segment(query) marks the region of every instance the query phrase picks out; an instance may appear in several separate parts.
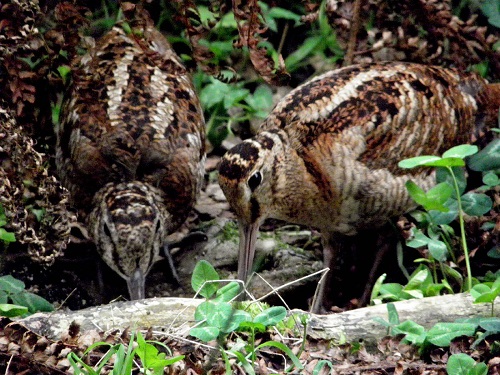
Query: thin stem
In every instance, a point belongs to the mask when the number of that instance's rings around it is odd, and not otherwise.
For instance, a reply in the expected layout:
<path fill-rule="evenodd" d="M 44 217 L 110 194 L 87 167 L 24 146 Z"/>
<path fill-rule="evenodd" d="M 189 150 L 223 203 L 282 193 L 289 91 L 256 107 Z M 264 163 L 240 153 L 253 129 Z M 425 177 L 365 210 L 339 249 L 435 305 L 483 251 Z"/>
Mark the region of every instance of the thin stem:
<path fill-rule="evenodd" d="M 456 194 L 457 198 L 459 218 L 459 222 L 461 235 L 462 247 L 464 252 L 467 274 L 467 291 L 470 291 L 472 288 L 472 276 L 468 248 L 466 240 L 465 232 L 464 217 L 463 213 L 461 200 L 460 193 L 457 180 L 451 167 L 448 166 L 447 168 L 451 174 L 454 184 Z"/>

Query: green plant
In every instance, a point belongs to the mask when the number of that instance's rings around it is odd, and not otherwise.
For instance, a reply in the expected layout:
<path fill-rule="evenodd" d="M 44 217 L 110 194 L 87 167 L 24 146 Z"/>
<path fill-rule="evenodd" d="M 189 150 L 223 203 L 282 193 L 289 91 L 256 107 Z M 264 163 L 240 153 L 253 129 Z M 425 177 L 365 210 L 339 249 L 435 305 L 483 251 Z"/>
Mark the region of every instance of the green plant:
<path fill-rule="evenodd" d="M 282 321 L 286 316 L 285 308 L 278 306 L 266 308 L 254 316 L 245 310 L 234 308 L 230 302 L 236 298 L 241 290 L 240 284 L 234 281 L 222 286 L 217 271 L 207 262 L 203 260 L 198 263 L 193 271 L 192 286 L 195 292 L 207 299 L 198 306 L 195 312 L 195 319 L 198 324 L 189 331 L 191 335 L 205 342 L 217 340 L 221 350 L 221 354 L 226 364 L 226 368 L 230 368 L 229 357 L 236 357 L 247 373 L 255 374 L 253 367 L 258 351 L 268 347 L 273 347 L 285 352 L 299 370 L 302 366 L 298 359 L 288 347 L 279 342 L 271 340 L 255 345 L 257 334 L 265 332 L 269 326 L 274 326 Z M 235 345 L 228 350 L 224 350 L 224 340 L 231 332 L 247 332 L 249 338 L 248 343 L 240 341 L 240 345 Z"/>
<path fill-rule="evenodd" d="M 428 211 L 432 222 L 436 225 L 446 225 L 458 216 L 462 249 L 464 254 L 467 272 L 467 290 L 472 289 L 472 277 L 464 223 L 464 213 L 475 216 L 483 214 L 491 209 L 492 205 L 491 199 L 487 195 L 473 192 L 463 194 L 464 184 L 460 185 L 460 180 L 457 176 L 457 167 L 465 167 L 465 158 L 478 152 L 477 146 L 461 145 L 452 148 L 444 153 L 442 157 L 434 156 L 421 156 L 404 160 L 397 164 L 402 168 L 431 167 L 445 168 L 446 173 L 435 187 L 426 192 L 411 181 L 407 182 L 406 186 L 413 199 Z M 446 229 L 439 234 L 430 227 L 431 236 L 427 237 L 421 233 L 412 245 L 416 247 L 427 245 L 430 253 L 438 262 L 442 262 L 446 259 L 447 251 L 446 241 L 447 237 Z M 430 214 L 435 210 L 434 217 Z M 436 238 L 441 237 L 442 241 Z"/>
<path fill-rule="evenodd" d="M 43 298 L 25 290 L 25 284 L 20 280 L 16 279 L 10 275 L 0 276 L 0 315 L 8 317 L 25 316 L 32 314 L 39 311 L 48 312 L 53 311 L 54 309 L 53 305 Z"/>
<path fill-rule="evenodd" d="M 449 357 L 446 368 L 448 375 L 487 375 L 488 371 L 488 368 L 486 364 L 482 362 L 476 363 L 476 361 L 468 355 L 463 353 L 457 353 L 459 354 L 454 354 Z"/>
<path fill-rule="evenodd" d="M 318 21 L 315 29 L 312 30 L 311 35 L 304 40 L 304 41 L 295 51 L 285 58 L 285 65 L 291 73 L 300 67 L 308 63 L 308 57 L 317 56 L 326 64 L 333 64 L 340 60 L 344 57 L 344 52 L 338 43 L 335 30 L 330 25 L 325 9 L 326 5 L 326 1 L 322 1 L 319 12 Z"/>
<path fill-rule="evenodd" d="M 495 315 L 494 314 L 494 302 L 496 298 L 500 295 L 500 276 L 493 282 L 486 282 L 474 285 L 474 287 L 469 291 L 474 299 L 474 303 L 491 303 L 491 316 Z"/>
<path fill-rule="evenodd" d="M 388 328 L 388 333 L 393 335 L 404 334 L 403 342 L 412 344 L 418 347 L 421 354 L 427 351 L 432 345 L 440 347 L 448 347 L 453 339 L 462 336 L 478 336 L 472 346 L 474 347 L 488 336 L 497 335 L 500 333 L 500 318 L 486 317 L 488 318 L 479 317 L 460 319 L 455 322 L 441 322 L 437 323 L 428 330 L 421 325 L 411 320 L 400 322 L 398 314 L 393 303 L 387 303 L 388 317 L 388 322 L 378 317 L 372 319 Z"/>
<path fill-rule="evenodd" d="M 154 341 L 146 341 L 139 331 L 135 338 L 133 333 L 127 346 L 121 343 L 113 345 L 105 342 L 99 342 L 95 343 L 88 348 L 80 358 L 73 351 L 68 355 L 68 359 L 73 369 L 75 375 L 99 375 L 107 365 L 112 367 L 112 375 L 128 375 L 132 373 L 136 357 L 141 360 L 140 372 L 145 374 L 158 375 L 162 375 L 165 368 L 184 358 L 184 356 L 178 356 L 170 358 L 166 358 L 166 354 L 159 351 L 155 345 L 161 346 L 167 350 L 171 355 L 169 348 L 162 343 Z M 91 366 L 85 363 L 83 358 L 88 355 L 94 350 L 101 347 L 110 347 L 105 354 L 95 366 Z M 109 362 L 114 358 L 112 362 Z"/>
<path fill-rule="evenodd" d="M 12 242 L 16 242 L 15 234 L 6 230 L 4 227 L 7 223 L 7 218 L 3 207 L 0 203 L 0 241 L 4 243 L 6 245 Z"/>
<path fill-rule="evenodd" d="M 232 83 L 225 83 L 213 77 L 208 77 L 203 73 L 199 72 L 195 78 L 200 94 L 200 100 L 207 115 L 207 137 L 213 145 L 218 146 L 227 136 L 231 131 L 232 124 L 247 121 L 255 118 L 262 119 L 266 117 L 272 105 L 272 93 L 270 87 L 263 84 L 257 87 L 253 94 L 248 89 L 244 87 L 244 82 Z"/>
<path fill-rule="evenodd" d="M 429 268 L 423 265 L 419 265 L 419 267 L 413 272 L 405 286 L 397 283 L 390 283 L 384 284 L 383 282 L 386 276 L 385 274 L 381 275 L 375 284 L 371 296 L 371 300 L 373 304 L 382 304 L 383 302 L 392 301 L 392 302 L 417 298 L 436 296 L 444 289 L 450 292 L 454 292 L 451 287 L 445 279 L 440 283 L 436 283 L 434 278 Z"/>

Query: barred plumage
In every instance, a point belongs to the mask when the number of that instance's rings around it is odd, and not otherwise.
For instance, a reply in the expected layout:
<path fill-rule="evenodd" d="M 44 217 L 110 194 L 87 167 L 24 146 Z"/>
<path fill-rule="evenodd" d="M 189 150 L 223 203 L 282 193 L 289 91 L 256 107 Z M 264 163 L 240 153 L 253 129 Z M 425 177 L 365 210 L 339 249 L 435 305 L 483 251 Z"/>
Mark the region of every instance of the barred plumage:
<path fill-rule="evenodd" d="M 415 64 L 394 62 L 351 66 L 323 74 L 296 88 L 280 101 L 260 128 L 257 136 L 243 142 L 227 152 L 219 165 L 219 182 L 240 223 L 240 253 L 238 277 L 245 281 L 252 266 L 254 246 L 259 226 L 265 218 L 275 218 L 319 228 L 323 235 L 325 265 L 333 269 L 339 234 L 351 236 L 362 230 L 381 226 L 391 217 L 402 214 L 415 207 L 404 186 L 409 179 L 428 189 L 434 182 L 429 170 L 404 170 L 397 167 L 398 161 L 410 157 L 427 154 L 440 154 L 452 146 L 470 141 L 489 124 L 493 126 L 500 104 L 500 84 L 489 84 L 480 77 L 460 73 L 453 70 Z M 314 309 L 320 312 L 323 300 Z M 320 299 L 326 299 L 324 288 Z"/>
<path fill-rule="evenodd" d="M 180 60 L 162 34 L 154 28 L 148 15 L 143 10 L 129 25 L 132 29 L 128 32 L 119 24 L 106 34 L 88 53 L 77 60 L 74 65 L 72 85 L 62 111 L 62 120 L 57 132 L 57 166 L 61 179 L 71 192 L 74 204 L 86 218 L 90 233 L 104 261 L 127 281 L 132 299 L 144 298 L 144 279 L 165 244 L 166 235 L 176 230 L 185 220 L 193 206 L 203 181 L 205 150 L 205 127 L 201 107 L 187 72 Z"/>

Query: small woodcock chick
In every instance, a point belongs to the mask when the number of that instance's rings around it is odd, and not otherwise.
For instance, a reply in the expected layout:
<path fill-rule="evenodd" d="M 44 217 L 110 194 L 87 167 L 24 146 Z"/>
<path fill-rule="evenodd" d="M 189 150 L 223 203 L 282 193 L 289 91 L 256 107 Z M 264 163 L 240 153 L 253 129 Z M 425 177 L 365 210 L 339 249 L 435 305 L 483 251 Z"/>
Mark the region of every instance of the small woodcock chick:
<path fill-rule="evenodd" d="M 245 281 L 251 271 L 259 225 L 267 218 L 274 218 L 318 228 L 322 234 L 324 263 L 333 271 L 342 236 L 354 236 L 361 230 L 380 227 L 394 216 L 403 214 L 416 206 L 407 192 L 404 184 L 410 179 L 428 190 L 434 183 L 433 174 L 426 170 L 403 170 L 396 165 L 400 160 L 420 155 L 439 155 L 452 146 L 469 142 L 487 124 L 495 124 L 500 104 L 500 84 L 489 84 L 481 78 L 442 68 L 409 63 L 393 62 L 350 66 L 321 75 L 296 88 L 280 101 L 260 128 L 256 136 L 237 145 L 226 153 L 219 164 L 219 183 L 239 221 L 240 234 L 238 278 Z M 331 276 L 322 285 L 313 311 L 320 312 L 330 307 L 327 292 Z"/>
<path fill-rule="evenodd" d="M 56 161 L 59 174 L 64 184 L 70 191 L 74 204 L 86 217 L 89 232 L 103 260 L 127 282 L 131 299 L 145 298 L 145 278 L 163 247 L 172 267 L 172 261 L 166 243 L 166 236 L 177 229 L 186 219 L 194 204 L 203 180 L 205 152 L 205 125 L 199 101 L 185 68 L 163 35 L 155 29 L 148 15 L 143 10 L 136 19 L 123 26 L 117 25 L 109 32 L 86 54 L 78 59 L 73 70 L 73 82 L 63 108 L 61 124 L 57 131 L 57 150 Z"/>

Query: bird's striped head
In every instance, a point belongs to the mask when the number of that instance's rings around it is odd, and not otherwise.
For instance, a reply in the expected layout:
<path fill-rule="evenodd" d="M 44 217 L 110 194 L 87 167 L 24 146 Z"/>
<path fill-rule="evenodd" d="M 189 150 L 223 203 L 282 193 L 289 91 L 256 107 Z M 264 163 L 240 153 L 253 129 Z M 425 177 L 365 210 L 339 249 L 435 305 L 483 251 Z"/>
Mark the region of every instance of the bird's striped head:
<path fill-rule="evenodd" d="M 277 170 L 283 159 L 283 135 L 276 132 L 264 132 L 235 146 L 224 155 L 219 165 L 219 183 L 231 207 L 238 217 L 240 232 L 240 257 L 238 271 L 238 278 L 245 281 L 252 266 L 258 229 L 263 220 L 269 217 L 275 217 L 275 195 L 276 187 L 279 182 L 277 178 Z"/>
<path fill-rule="evenodd" d="M 164 243 L 169 216 L 164 206 L 162 196 L 159 190 L 147 184 L 137 181 L 123 183 L 109 183 L 98 192 L 94 199 L 94 207 L 89 217 L 89 228 L 99 253 L 104 261 L 127 282 L 131 299 L 145 298 L 145 278 L 155 261 L 159 259 L 160 249 Z"/>

